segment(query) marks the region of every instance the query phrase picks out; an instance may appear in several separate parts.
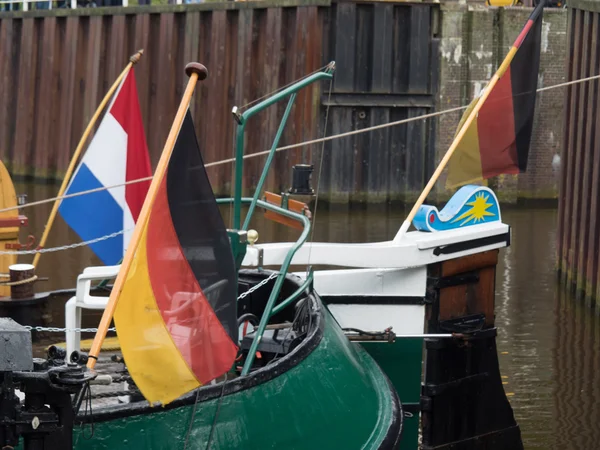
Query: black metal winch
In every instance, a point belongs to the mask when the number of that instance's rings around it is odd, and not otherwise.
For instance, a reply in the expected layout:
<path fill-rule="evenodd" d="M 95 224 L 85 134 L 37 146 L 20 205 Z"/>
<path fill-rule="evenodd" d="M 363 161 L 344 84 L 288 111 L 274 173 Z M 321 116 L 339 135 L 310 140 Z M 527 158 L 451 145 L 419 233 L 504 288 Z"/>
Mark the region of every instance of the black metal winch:
<path fill-rule="evenodd" d="M 48 448 L 72 449 L 72 436 L 74 420 L 80 403 L 81 394 L 88 383 L 96 377 L 96 373 L 74 363 L 65 363 L 63 359 L 33 359 L 32 354 L 31 334 L 29 330 L 10 319 L 0 317 L 0 448 L 11 448 L 18 445 L 22 437 L 24 450 L 40 450 Z M 49 352 L 58 358 L 65 355 L 60 352 Z"/>

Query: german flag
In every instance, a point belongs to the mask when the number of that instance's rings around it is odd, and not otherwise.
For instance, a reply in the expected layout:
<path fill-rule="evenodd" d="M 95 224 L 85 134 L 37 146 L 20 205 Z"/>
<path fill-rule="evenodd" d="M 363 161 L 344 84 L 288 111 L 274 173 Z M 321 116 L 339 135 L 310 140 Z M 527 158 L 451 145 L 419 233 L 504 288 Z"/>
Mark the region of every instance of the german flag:
<path fill-rule="evenodd" d="M 450 159 L 446 187 L 452 188 L 502 174 L 517 174 L 526 171 L 531 136 L 534 117 L 540 57 L 541 32 L 544 1 L 541 1 L 533 11 L 510 51 L 495 75 L 498 79 L 481 107 L 475 120 L 472 121 Z M 459 131 L 479 100 L 479 96 L 471 104 L 462 116 L 457 132 Z"/>
<path fill-rule="evenodd" d="M 152 403 L 158 402 L 165 404 L 227 372 L 233 365 L 237 352 L 237 339 L 236 270 L 230 243 L 203 164 L 191 116 L 188 110 L 182 124 L 166 169 L 142 230 L 140 240 L 120 294 L 114 318 L 121 349 L 130 374 L 146 399 Z"/>

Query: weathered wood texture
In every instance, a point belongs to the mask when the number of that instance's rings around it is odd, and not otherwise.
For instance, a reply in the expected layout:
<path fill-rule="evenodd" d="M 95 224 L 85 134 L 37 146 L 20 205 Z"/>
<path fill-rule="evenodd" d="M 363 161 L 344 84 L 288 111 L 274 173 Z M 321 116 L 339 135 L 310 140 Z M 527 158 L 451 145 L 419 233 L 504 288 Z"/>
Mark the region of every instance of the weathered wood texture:
<path fill-rule="evenodd" d="M 498 260 L 498 250 L 494 250 L 444 262 L 440 264 L 438 277 L 451 277 L 463 274 L 473 274 L 478 277 L 478 281 L 450 286 L 440 290 L 438 318 L 441 321 L 449 320 L 473 314 L 485 314 L 485 326 L 493 326 L 495 322 L 495 281 L 496 267 Z"/>
<path fill-rule="evenodd" d="M 0 14 L 1 97 L 3 106 L 0 112 L 0 156 L 14 174 L 44 178 L 60 178 L 91 115 L 131 54 L 142 47 L 146 52 L 135 69 L 143 118 L 152 160 L 156 164 L 187 80 L 182 70 L 186 63 L 195 59 L 209 68 L 209 79 L 199 84 L 191 107 L 205 163 L 233 157 L 234 122 L 230 111 L 234 105 L 241 106 L 302 77 L 335 59 L 337 66 L 332 95 L 328 97 L 329 81 L 300 92 L 280 145 L 296 143 L 324 136 L 325 103 L 331 102 L 327 133 L 336 133 L 416 115 L 432 110 L 436 81 L 430 77 L 438 57 L 431 29 L 437 4 L 331 3 L 321 0 L 295 3 L 286 0 L 277 2 L 233 3 L 153 7 L 107 8 Z M 321 192 L 333 200 L 363 199 L 386 200 L 400 197 L 407 191 L 419 191 L 433 160 L 434 149 L 430 124 L 424 121 L 327 143 Z M 302 162 L 314 163 L 318 173 L 321 145 L 278 153 L 266 188 L 276 191 L 289 187 L 291 180 L 291 165 Z M 245 152 L 252 153 L 269 148 L 286 104 L 282 103 L 250 120 Z M 208 168 L 212 185 L 218 195 L 231 193 L 232 164 Z M 252 190 L 258 180 L 264 157 L 246 161 L 244 177 L 245 191 Z"/>
<path fill-rule="evenodd" d="M 338 66 L 330 99 L 324 91 L 322 102 L 330 105 L 328 135 L 418 116 L 432 111 L 438 86 L 439 40 L 436 36 L 438 10 L 427 4 L 418 5 L 343 3 L 339 2 L 332 11 L 326 47 Z M 333 202 L 344 202 L 355 199 L 371 202 L 390 200 L 410 201 L 416 199 L 433 171 L 435 153 L 433 120 L 418 120 L 410 123 L 352 136 L 326 143 L 324 157 L 323 185 Z"/>
<path fill-rule="evenodd" d="M 599 257 L 598 246 L 600 242 L 599 236 L 600 166 L 600 143 L 597 130 L 600 125 L 598 79 L 590 82 L 570 85 L 565 92 L 564 139 L 561 160 L 562 164 L 561 173 L 557 242 L 557 262 L 562 281 L 571 285 L 580 296 L 584 296 L 590 300 L 600 298 L 600 287 L 598 283 Z M 569 10 L 568 54 L 567 69 L 568 81 L 600 74 L 600 15 L 596 12 L 573 8 Z"/>

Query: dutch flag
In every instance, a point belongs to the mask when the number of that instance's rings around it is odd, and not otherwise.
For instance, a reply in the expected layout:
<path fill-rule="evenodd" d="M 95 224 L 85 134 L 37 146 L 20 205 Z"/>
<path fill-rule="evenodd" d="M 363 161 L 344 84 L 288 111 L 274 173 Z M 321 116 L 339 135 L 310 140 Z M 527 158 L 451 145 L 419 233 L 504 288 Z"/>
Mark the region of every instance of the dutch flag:
<path fill-rule="evenodd" d="M 152 172 L 139 105 L 134 70 L 130 69 L 117 91 L 85 154 L 82 158 L 66 190 L 65 195 L 97 188 L 121 185 L 127 181 L 151 176 Z M 151 181 L 140 182 L 62 200 L 58 212 L 83 241 L 89 241 L 118 232 L 125 231 L 114 237 L 90 244 L 90 247 L 105 265 L 117 265 L 122 259 L 148 190 Z"/>

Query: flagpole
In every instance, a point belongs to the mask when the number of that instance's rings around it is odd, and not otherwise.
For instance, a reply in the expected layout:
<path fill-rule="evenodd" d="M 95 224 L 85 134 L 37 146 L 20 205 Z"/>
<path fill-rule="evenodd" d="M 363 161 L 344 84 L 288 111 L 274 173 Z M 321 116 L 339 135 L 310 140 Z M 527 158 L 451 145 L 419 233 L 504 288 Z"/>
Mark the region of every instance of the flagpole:
<path fill-rule="evenodd" d="M 414 217 L 423 203 L 448 162 L 469 128 L 484 103 L 498 81 L 508 68 L 518 49 L 531 27 L 531 23 L 544 6 L 545 0 L 542 0 L 534 10 L 502 63 L 488 84 L 471 112 L 463 124 L 458 133 L 419 197 L 393 240 L 394 243 L 399 243 L 408 229 Z"/>
<path fill-rule="evenodd" d="M 184 118 L 189 106 L 194 89 L 198 80 L 203 80 L 209 75 L 206 67 L 198 63 L 189 63 L 184 70 L 190 78 L 174 120 L 148 191 L 124 257 L 118 274 L 114 284 L 106 307 L 89 353 L 87 367 L 93 369 L 117 305 L 117 301 L 120 294 L 141 238 L 142 232 L 148 219 L 150 211 L 166 169 Z"/>
<path fill-rule="evenodd" d="M 39 248 L 43 248 L 45 244 L 54 221 L 61 201 L 60 199 L 63 195 L 67 187 L 76 164 L 92 129 L 101 113 L 117 88 L 132 66 L 136 64 L 140 59 L 143 53 L 143 49 L 141 49 L 130 57 L 127 65 L 117 78 L 108 91 L 89 122 L 78 144 L 72 157 L 57 195 L 57 199 L 54 204 L 45 227 L 39 244 Z M 36 267 L 42 253 L 36 253 L 33 260 L 33 266 Z"/>

